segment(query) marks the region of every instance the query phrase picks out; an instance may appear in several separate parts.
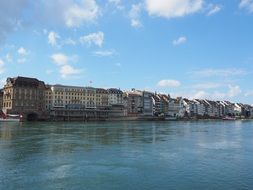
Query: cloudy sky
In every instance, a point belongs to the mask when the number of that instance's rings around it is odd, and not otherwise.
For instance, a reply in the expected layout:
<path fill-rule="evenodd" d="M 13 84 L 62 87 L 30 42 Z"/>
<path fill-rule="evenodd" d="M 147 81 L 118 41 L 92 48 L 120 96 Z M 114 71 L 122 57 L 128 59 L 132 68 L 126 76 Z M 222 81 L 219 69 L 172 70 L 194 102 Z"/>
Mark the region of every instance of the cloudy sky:
<path fill-rule="evenodd" d="M 4 84 L 6 77 L 21 76 L 35 77 L 51 84 L 62 84 L 86 86 L 91 84 L 97 87 L 119 87 L 124 90 L 133 88 L 151 90 L 185 97 L 196 98 L 225 99 L 253 104 L 253 0 L 124 0 L 9 0 L 0 2 L 0 87 Z"/>

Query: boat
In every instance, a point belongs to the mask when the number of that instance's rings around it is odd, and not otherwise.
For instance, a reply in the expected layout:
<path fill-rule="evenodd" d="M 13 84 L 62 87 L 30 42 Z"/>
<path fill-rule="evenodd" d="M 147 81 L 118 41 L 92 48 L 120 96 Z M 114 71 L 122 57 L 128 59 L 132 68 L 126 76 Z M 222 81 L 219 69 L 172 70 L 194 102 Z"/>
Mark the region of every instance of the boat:
<path fill-rule="evenodd" d="M 22 120 L 22 115 L 8 114 L 6 114 L 0 117 L 0 122 L 21 122 Z"/>
<path fill-rule="evenodd" d="M 227 116 L 221 119 L 229 121 L 235 121 L 237 119 L 234 117 Z"/>

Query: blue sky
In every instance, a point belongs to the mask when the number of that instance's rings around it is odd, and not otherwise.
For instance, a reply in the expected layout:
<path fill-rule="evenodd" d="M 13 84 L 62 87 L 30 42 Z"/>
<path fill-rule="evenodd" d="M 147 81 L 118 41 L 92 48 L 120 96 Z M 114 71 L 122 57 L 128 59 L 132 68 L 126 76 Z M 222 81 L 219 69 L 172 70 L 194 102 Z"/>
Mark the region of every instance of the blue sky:
<path fill-rule="evenodd" d="M 0 2 L 0 85 L 3 86 L 6 77 L 21 76 L 35 77 L 50 84 L 61 84 L 85 86 L 90 85 L 98 87 L 115 87 L 127 90 L 133 88 L 150 90 L 165 93 L 169 93 L 173 96 L 182 96 L 190 98 L 206 98 L 220 100 L 226 99 L 237 102 L 253 103 L 253 87 L 252 83 L 253 73 L 253 0 L 138 0 L 39 0 L 35 1 L 29 0 L 9 0 Z"/>

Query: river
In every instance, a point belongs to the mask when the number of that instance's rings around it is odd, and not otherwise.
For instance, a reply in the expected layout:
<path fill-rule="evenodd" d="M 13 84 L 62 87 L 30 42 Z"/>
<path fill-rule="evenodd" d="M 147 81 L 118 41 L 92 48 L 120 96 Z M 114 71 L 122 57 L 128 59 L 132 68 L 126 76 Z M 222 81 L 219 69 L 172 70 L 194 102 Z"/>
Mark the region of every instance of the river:
<path fill-rule="evenodd" d="M 123 122 L 65 123 L 0 123 L 0 190 L 28 189 L 35 190 L 43 189 L 47 190 L 55 189 L 80 190 L 78 189 L 97 190 L 129 189 L 134 190 L 195 190 L 199 189 L 222 190 L 253 189 L 253 121 L 202 121 L 190 122 L 165 121 L 161 122 Z"/>

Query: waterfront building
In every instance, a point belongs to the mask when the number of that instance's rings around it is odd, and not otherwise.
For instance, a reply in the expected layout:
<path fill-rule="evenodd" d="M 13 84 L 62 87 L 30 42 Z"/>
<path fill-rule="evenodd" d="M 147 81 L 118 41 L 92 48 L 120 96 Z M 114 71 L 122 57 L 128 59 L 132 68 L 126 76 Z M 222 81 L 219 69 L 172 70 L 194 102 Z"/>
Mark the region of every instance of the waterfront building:
<path fill-rule="evenodd" d="M 44 110 L 47 111 L 48 111 L 52 109 L 52 104 L 53 106 L 52 101 L 52 92 L 51 87 L 50 85 L 46 85 L 45 87 L 44 98 L 44 107 L 45 105 Z"/>
<path fill-rule="evenodd" d="M 135 116 L 141 114 L 143 111 L 143 103 L 142 92 L 134 89 L 130 90 L 132 91 L 126 92 L 127 104 L 128 115 L 133 116 Z"/>
<path fill-rule="evenodd" d="M 155 105 L 154 103 L 154 115 L 158 116 L 159 115 L 161 114 L 161 97 L 157 94 L 156 93 L 152 96 L 154 100 Z"/>
<path fill-rule="evenodd" d="M 180 97 L 176 97 L 178 98 L 173 99 L 175 98 L 171 98 L 169 99 L 168 110 L 168 116 L 173 117 L 182 117 L 184 116 L 184 112 L 183 99 Z"/>
<path fill-rule="evenodd" d="M 244 108 L 243 104 L 237 103 L 235 103 L 234 106 L 234 110 L 235 116 L 242 116 L 243 114 L 243 108 Z"/>
<path fill-rule="evenodd" d="M 128 93 L 127 92 L 123 92 L 123 105 L 127 110 L 128 108 Z M 128 110 L 127 111 L 128 113 Z"/>
<path fill-rule="evenodd" d="M 224 106 L 224 115 L 227 116 L 234 116 L 235 114 L 234 109 L 235 105 L 232 103 L 228 101 L 222 101 L 222 102 Z"/>
<path fill-rule="evenodd" d="M 185 113 L 184 116 L 188 117 L 192 117 L 197 116 L 197 105 L 195 101 L 184 98 L 183 101 L 184 109 Z"/>
<path fill-rule="evenodd" d="M 252 106 L 245 104 L 239 103 L 235 103 L 234 106 L 234 112 L 235 116 L 247 118 L 251 117 L 253 112 L 251 111 L 253 110 Z"/>
<path fill-rule="evenodd" d="M 51 85 L 46 91 L 48 106 L 50 109 L 49 113 L 51 118 L 55 120 L 84 120 L 104 118 L 108 118 L 108 94 L 107 90 L 101 88 L 85 87 L 74 86 L 56 85 Z M 51 96 L 51 101 L 50 99 Z"/>
<path fill-rule="evenodd" d="M 84 91 L 85 93 L 83 98 L 84 102 L 86 108 L 91 109 L 95 109 L 97 106 L 97 101 L 98 99 L 99 101 L 99 97 L 97 100 L 96 96 L 96 89 L 92 87 L 86 87 Z"/>
<path fill-rule="evenodd" d="M 219 107 L 217 102 L 216 101 L 206 100 L 204 101 L 208 104 L 207 107 L 207 116 L 212 117 L 219 117 Z"/>
<path fill-rule="evenodd" d="M 253 105 L 249 105 L 249 110 L 251 119 L 253 116 Z"/>
<path fill-rule="evenodd" d="M 223 101 L 217 101 L 218 107 L 218 113 L 219 117 L 224 117 L 225 115 L 225 103 L 224 105 Z"/>
<path fill-rule="evenodd" d="M 154 114 L 155 101 L 153 97 L 153 92 L 144 91 L 142 92 L 143 102 L 143 115 L 146 116 L 153 116 Z"/>
<path fill-rule="evenodd" d="M 22 77 L 18 76 L 20 77 L 11 78 L 7 78 L 6 83 L 4 86 L 3 93 L 3 109 L 4 113 L 15 114 L 23 114 L 31 119 L 35 119 L 36 118 L 43 113 L 44 107 L 44 95 L 45 85 L 43 81 L 39 81 L 39 80 L 35 78 Z"/>
<path fill-rule="evenodd" d="M 169 100 L 170 96 L 163 94 L 159 94 L 160 100 L 160 105 L 161 113 L 165 114 L 163 115 L 166 116 L 168 115 L 169 104 Z"/>
<path fill-rule="evenodd" d="M 107 106 L 108 106 L 108 98 L 107 91 L 103 89 L 98 89 L 91 87 L 66 86 L 64 85 L 51 85 L 46 91 L 47 98 L 46 98 L 48 103 L 51 103 L 51 107 L 49 104 L 48 107 L 55 108 L 63 108 L 76 109 L 80 109 L 84 107 L 90 109 L 94 109 L 98 107 Z"/>
<path fill-rule="evenodd" d="M 95 102 L 96 108 L 98 108 L 103 109 L 108 108 L 109 104 L 109 100 L 108 91 L 102 88 L 96 88 L 96 97 Z"/>
<path fill-rule="evenodd" d="M 197 115 L 198 116 L 204 116 L 206 112 L 205 111 L 205 106 L 202 100 L 198 99 L 194 99 L 193 101 L 194 101 L 196 105 Z"/>
<path fill-rule="evenodd" d="M 109 105 L 123 105 L 123 92 L 119 89 L 113 88 L 111 88 L 107 90 L 108 92 L 108 97 Z"/>
<path fill-rule="evenodd" d="M 73 109 L 83 107 L 84 103 L 84 93 L 85 89 L 82 87 L 71 86 L 57 85 L 51 85 L 51 103 L 52 103 L 51 107 L 54 108 L 70 108 L 68 109 L 75 108 Z"/>

